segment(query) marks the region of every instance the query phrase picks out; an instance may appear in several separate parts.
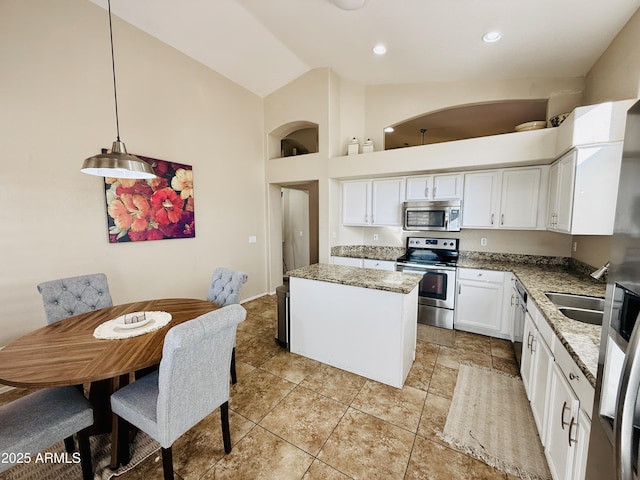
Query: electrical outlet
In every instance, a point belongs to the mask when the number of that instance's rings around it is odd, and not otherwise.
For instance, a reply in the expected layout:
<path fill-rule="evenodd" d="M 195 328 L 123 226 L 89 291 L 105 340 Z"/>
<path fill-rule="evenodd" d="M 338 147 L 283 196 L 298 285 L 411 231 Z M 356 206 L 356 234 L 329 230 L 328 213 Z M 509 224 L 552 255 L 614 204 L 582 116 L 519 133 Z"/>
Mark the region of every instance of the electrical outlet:
<path fill-rule="evenodd" d="M 248 240 L 250 244 L 251 243 L 256 243 L 257 241 L 257 237 L 255 236 L 249 236 Z"/>
<path fill-rule="evenodd" d="M 380 238 L 379 237 L 378 234 L 373 234 L 373 240 L 376 241 Z"/>
<path fill-rule="evenodd" d="M 480 242 L 482 247 L 487 245 L 487 238 L 482 237 Z"/>
<path fill-rule="evenodd" d="M 575 240 L 573 243 L 573 252 L 577 252 L 578 244 L 577 240 L 576 242 Z"/>

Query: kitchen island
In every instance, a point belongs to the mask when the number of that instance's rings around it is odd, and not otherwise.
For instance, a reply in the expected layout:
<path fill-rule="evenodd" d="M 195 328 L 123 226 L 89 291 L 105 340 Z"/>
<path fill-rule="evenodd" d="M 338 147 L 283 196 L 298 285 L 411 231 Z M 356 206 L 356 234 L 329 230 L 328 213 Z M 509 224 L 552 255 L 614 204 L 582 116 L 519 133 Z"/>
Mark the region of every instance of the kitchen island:
<path fill-rule="evenodd" d="M 316 264 L 288 272 L 290 279 L 290 348 L 292 352 L 397 388 L 402 387 L 415 357 L 417 318 L 418 285 L 423 275 L 411 274 L 337 265 Z"/>

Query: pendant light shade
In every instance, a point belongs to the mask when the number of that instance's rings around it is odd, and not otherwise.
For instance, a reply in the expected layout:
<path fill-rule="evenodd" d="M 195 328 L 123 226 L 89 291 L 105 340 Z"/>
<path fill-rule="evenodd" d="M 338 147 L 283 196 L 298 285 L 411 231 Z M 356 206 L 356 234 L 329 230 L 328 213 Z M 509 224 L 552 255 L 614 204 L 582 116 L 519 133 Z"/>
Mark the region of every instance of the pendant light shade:
<path fill-rule="evenodd" d="M 116 125 L 117 139 L 113 142 L 111 151 L 90 157 L 85 160 L 80 172 L 97 176 L 133 179 L 150 179 L 156 177 L 151 165 L 139 158 L 127 153 L 125 145 L 120 139 L 118 113 L 117 94 L 115 68 L 110 0 L 108 0 L 109 26 L 113 81 Z"/>
<path fill-rule="evenodd" d="M 128 154 L 124 143 L 120 141 L 114 141 L 110 153 L 102 153 L 86 159 L 83 164 L 81 172 L 93 175 L 107 177 L 135 179 L 150 179 L 156 177 L 150 165 L 146 162 L 135 156 Z"/>

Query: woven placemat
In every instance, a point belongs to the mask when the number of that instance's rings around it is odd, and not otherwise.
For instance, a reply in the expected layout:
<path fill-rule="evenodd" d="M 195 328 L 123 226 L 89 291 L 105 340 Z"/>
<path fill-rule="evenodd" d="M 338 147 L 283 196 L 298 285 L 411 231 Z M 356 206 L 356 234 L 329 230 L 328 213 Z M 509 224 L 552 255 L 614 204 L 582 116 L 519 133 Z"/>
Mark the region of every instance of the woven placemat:
<path fill-rule="evenodd" d="M 94 330 L 93 337 L 100 339 L 108 339 L 112 340 L 129 338 L 155 331 L 165 326 L 171 321 L 172 317 L 170 313 L 162 311 L 147 311 L 133 313 L 142 315 L 144 313 L 148 322 L 138 327 L 134 328 L 129 327 L 127 328 L 123 327 L 122 322 L 123 316 L 117 318 L 103 323 Z"/>

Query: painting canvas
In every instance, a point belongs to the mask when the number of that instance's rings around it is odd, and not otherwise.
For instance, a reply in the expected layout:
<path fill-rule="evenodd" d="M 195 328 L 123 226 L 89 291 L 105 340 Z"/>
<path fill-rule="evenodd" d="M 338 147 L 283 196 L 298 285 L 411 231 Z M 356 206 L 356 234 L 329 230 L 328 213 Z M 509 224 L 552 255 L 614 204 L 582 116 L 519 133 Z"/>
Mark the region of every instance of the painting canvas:
<path fill-rule="evenodd" d="M 151 165 L 158 178 L 147 180 L 105 178 L 105 186 L 109 242 L 114 243 L 195 237 L 195 226 L 192 166 L 136 155 Z"/>

